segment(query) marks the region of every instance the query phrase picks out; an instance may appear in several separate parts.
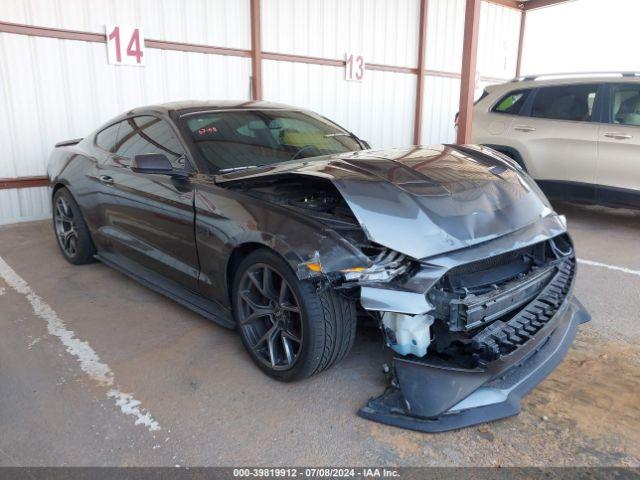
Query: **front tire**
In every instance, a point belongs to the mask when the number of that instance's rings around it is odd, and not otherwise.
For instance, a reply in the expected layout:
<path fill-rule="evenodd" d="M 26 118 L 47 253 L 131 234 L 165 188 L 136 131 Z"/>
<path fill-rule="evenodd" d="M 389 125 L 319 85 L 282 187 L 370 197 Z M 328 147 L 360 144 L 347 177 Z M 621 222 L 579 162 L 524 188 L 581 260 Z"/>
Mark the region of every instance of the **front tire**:
<path fill-rule="evenodd" d="M 52 203 L 53 219 L 53 225 L 58 245 L 65 259 L 71 263 L 77 265 L 86 264 L 92 262 L 95 249 L 87 226 L 84 220 L 80 209 L 69 190 L 63 187 L 56 191 L 53 197 Z"/>
<path fill-rule="evenodd" d="M 243 344 L 254 362 L 269 376 L 281 381 L 296 381 L 316 374 L 330 367 L 344 358 L 354 344 L 356 329 L 356 316 L 355 303 L 329 289 L 318 290 L 311 281 L 300 281 L 286 262 L 271 250 L 261 249 L 251 253 L 241 262 L 234 277 L 232 293 L 234 314 Z"/>

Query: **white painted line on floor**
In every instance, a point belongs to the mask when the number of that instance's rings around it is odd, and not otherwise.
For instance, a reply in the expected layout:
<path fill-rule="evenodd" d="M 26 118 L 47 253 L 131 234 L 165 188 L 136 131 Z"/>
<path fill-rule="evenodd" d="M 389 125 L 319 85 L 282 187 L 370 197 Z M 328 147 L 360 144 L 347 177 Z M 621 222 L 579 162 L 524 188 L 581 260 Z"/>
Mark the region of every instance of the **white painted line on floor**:
<path fill-rule="evenodd" d="M 640 276 L 640 270 L 634 270 L 623 267 L 616 266 L 584 259 L 579 258 L 578 263 L 586 265 L 600 267 L 609 269 L 633 275 Z"/>
<path fill-rule="evenodd" d="M 107 393 L 107 397 L 115 399 L 115 403 L 124 414 L 135 417 L 134 425 L 143 425 L 151 431 L 156 431 L 162 428 L 146 409 L 139 408 L 140 402 L 130 394 L 119 391 L 115 386 L 114 374 L 107 364 L 103 363 L 88 342 L 78 339 L 73 331 L 67 329 L 65 323 L 59 318 L 57 314 L 42 298 L 37 295 L 24 279 L 22 279 L 0 256 L 0 275 L 10 287 L 27 298 L 33 309 L 34 314 L 46 322 L 49 334 L 58 337 L 68 352 L 78 360 L 81 370 L 85 373 L 100 386 L 111 387 Z"/>

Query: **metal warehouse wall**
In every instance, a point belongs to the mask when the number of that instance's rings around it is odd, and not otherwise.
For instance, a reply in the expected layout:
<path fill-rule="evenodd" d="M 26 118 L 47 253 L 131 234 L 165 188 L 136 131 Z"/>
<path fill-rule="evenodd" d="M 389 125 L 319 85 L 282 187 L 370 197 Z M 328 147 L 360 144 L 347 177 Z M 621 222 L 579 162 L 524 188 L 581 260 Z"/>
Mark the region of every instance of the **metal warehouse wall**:
<path fill-rule="evenodd" d="M 420 0 L 262 0 L 263 51 L 342 60 L 346 52 L 354 52 L 362 55 L 368 63 L 417 68 Z M 264 99 L 308 107 L 334 120 L 368 141 L 374 148 L 400 146 L 413 143 L 413 117 L 417 76 L 410 73 L 367 71 L 365 81 L 361 83 L 344 81 L 344 68 L 277 61 L 265 61 L 263 67 Z"/>
<path fill-rule="evenodd" d="M 46 38 L 38 34 L 0 33 L 0 179 L 45 175 L 48 154 L 57 141 L 84 136 L 108 119 L 134 106 L 184 99 L 251 99 L 251 29 L 250 0 L 0 0 L 0 22 L 72 31 L 74 39 Z M 420 0 L 261 0 L 262 81 L 264 99 L 311 108 L 350 129 L 377 148 L 412 144 L 416 93 Z M 453 117 L 458 107 L 464 14 L 464 0 L 429 0 L 426 51 L 426 75 L 423 102 L 422 143 L 454 142 Z M 517 54 L 520 11 L 483 2 L 478 57 L 480 84 L 514 77 Z M 103 41 L 105 23 L 142 26 L 147 43 L 145 67 L 109 66 Z M 14 189 L 0 189 L 0 224 L 48 217 L 49 213 L 48 187 Z M 361 53 L 369 66 L 363 83 L 344 81 L 344 52 Z M 178 46 L 161 46 L 162 41 L 179 42 Z M 156 47 L 149 46 L 149 39 L 160 41 Z M 214 47 L 230 50 L 219 55 Z M 90 35 L 84 42 L 83 32 Z"/>
<path fill-rule="evenodd" d="M 426 51 L 426 63 L 427 75 L 423 100 L 425 118 L 422 124 L 421 141 L 425 144 L 455 142 L 454 117 L 458 109 L 464 26 L 465 0 L 429 0 Z M 521 12 L 508 7 L 482 1 L 481 9 L 477 67 L 479 75 L 476 94 L 480 93 L 485 85 L 506 80 L 514 77 L 516 69 Z M 453 72 L 457 75 L 447 76 L 441 73 Z M 440 75 L 428 74 L 433 70 Z"/>

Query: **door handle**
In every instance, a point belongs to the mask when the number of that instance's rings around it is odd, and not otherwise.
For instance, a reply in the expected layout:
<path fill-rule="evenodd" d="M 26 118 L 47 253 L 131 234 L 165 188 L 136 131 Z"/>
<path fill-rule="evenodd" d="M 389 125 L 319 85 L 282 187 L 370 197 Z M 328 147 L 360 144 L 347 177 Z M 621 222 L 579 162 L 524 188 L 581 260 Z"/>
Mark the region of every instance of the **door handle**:
<path fill-rule="evenodd" d="M 101 183 L 105 185 L 112 185 L 114 182 L 113 178 L 111 176 L 105 175 L 100 175 L 98 178 Z"/>
<path fill-rule="evenodd" d="M 606 132 L 608 133 L 604 133 L 604 136 L 608 138 L 612 138 L 618 140 L 632 139 L 632 135 L 618 132 Z"/>
<path fill-rule="evenodd" d="M 518 126 L 514 126 L 514 130 L 515 130 L 523 132 L 532 132 L 536 130 L 535 128 L 530 126 L 524 125 L 516 125 Z"/>

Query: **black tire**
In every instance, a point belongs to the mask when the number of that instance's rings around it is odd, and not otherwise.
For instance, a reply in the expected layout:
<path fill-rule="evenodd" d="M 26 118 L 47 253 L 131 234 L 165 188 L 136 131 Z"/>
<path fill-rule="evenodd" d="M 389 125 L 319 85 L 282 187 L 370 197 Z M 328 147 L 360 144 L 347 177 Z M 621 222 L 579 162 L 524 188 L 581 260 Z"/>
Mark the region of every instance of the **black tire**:
<path fill-rule="evenodd" d="M 91 238 L 90 233 L 79 207 L 68 189 L 63 187 L 56 191 L 52 200 L 52 212 L 54 232 L 59 247 L 65 259 L 71 263 L 76 265 L 80 265 L 90 263 L 94 260 L 95 248 Z"/>
<path fill-rule="evenodd" d="M 345 358 L 353 345 L 356 333 L 356 311 L 355 302 L 349 300 L 329 289 L 319 289 L 310 281 L 300 281 L 286 262 L 274 252 L 267 249 L 259 249 L 248 255 L 240 264 L 234 275 L 232 291 L 232 299 L 234 315 L 242 341 L 252 359 L 266 374 L 275 379 L 286 382 L 300 380 L 316 374 L 330 367 Z M 293 311 L 297 302 L 300 313 L 285 311 L 285 315 L 290 315 L 283 323 L 300 321 L 300 331 L 301 341 L 294 360 L 289 364 L 285 358 L 275 366 L 273 360 L 274 356 L 265 355 L 266 345 L 259 352 L 256 348 L 256 338 L 263 338 L 271 328 L 277 328 L 275 316 L 262 316 L 250 323 L 242 323 L 248 317 L 246 307 L 246 295 L 252 293 L 245 287 L 249 282 L 247 274 L 256 273 L 265 267 L 280 275 L 290 287 L 288 305 Z M 289 337 L 289 327 L 280 331 L 280 336 Z M 295 353 L 296 342 L 291 342 L 291 351 Z M 289 357 L 281 346 L 281 357 Z M 262 321 L 264 330 L 256 333 L 256 329 L 261 326 Z M 284 344 L 288 339 L 279 338 Z M 274 283 L 278 283 L 276 274 Z M 293 328 L 294 334 L 299 333 Z"/>

